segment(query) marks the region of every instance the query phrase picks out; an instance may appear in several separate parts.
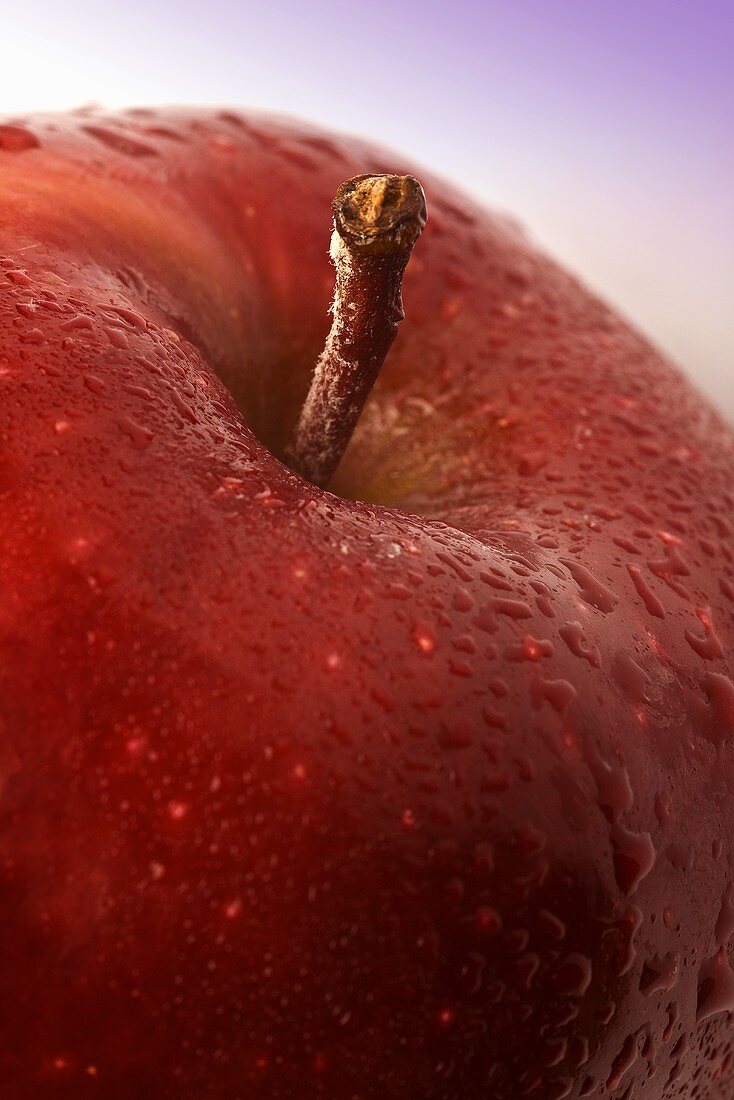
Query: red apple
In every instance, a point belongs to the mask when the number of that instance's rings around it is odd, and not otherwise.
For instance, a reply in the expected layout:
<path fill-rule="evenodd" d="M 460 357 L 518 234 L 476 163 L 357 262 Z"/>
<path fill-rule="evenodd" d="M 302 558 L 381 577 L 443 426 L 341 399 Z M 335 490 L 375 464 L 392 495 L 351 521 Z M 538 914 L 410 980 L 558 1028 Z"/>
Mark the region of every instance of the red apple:
<path fill-rule="evenodd" d="M 282 460 L 328 328 L 333 276 L 327 253 L 330 198 L 349 175 L 410 169 L 378 149 L 279 118 L 213 112 L 138 110 L 114 117 L 93 110 L 0 125 L 0 1076 L 3 1100 L 167 1100 L 501 1100 L 578 1098 L 728 1100 L 734 1090 L 733 876 L 734 837 L 734 433 L 661 355 L 508 224 L 425 174 L 430 219 L 406 273 L 404 324 L 329 492 L 292 473 Z"/>

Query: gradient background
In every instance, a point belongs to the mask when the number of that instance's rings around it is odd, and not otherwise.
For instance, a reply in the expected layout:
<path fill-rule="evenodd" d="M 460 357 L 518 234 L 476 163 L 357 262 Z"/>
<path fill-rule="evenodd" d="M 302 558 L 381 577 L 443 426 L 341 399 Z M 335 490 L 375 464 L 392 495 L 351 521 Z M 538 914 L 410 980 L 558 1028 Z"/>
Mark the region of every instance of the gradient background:
<path fill-rule="evenodd" d="M 491 204 L 517 214 L 542 244 L 568 263 L 666 349 L 734 416 L 734 0 L 435 0 L 324 0 L 308 4 L 302 0 L 126 0 L 125 4 L 85 0 L 0 0 L 0 112 L 75 106 L 94 100 L 110 106 L 185 101 L 279 108 L 387 142 L 456 179 Z"/>

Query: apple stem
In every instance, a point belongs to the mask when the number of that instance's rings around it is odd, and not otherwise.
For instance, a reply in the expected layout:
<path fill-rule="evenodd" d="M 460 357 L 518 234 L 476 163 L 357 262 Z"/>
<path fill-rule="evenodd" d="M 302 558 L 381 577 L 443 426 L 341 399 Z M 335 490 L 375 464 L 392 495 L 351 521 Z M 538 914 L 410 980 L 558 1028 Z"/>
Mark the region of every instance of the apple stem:
<path fill-rule="evenodd" d="M 340 185 L 332 205 L 334 222 L 330 253 L 336 272 L 332 325 L 323 351 L 316 364 L 312 382 L 286 452 L 286 460 L 291 468 L 318 486 L 327 486 L 341 459 L 404 315 L 401 295 L 403 276 L 413 247 L 427 220 L 425 198 L 421 185 L 413 176 L 382 175 L 359 175 Z"/>

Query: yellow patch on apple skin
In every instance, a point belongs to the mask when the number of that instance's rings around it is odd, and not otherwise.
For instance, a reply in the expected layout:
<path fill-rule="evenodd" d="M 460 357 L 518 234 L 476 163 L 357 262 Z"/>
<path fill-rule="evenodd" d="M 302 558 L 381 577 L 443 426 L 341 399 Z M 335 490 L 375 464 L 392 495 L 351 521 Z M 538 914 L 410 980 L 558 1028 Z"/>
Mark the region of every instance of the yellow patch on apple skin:
<path fill-rule="evenodd" d="M 43 268 L 43 251 L 48 248 L 58 266 L 58 247 L 74 249 L 74 270 L 78 270 L 80 256 L 99 269 L 96 281 L 125 263 L 136 268 L 146 282 L 167 287 L 167 299 L 179 315 L 186 317 L 200 342 L 230 353 L 235 360 L 247 342 L 238 307 L 238 290 L 245 280 L 233 251 L 229 251 L 179 192 L 133 178 L 129 181 L 109 179 L 93 164 L 74 163 L 46 153 L 31 165 L 4 165 L 0 183 L 0 230 L 7 250 L 16 239 L 37 268 Z"/>
<path fill-rule="evenodd" d="M 371 476 L 366 476 L 360 460 L 356 458 L 351 461 L 347 450 L 343 471 L 338 472 L 330 488 L 334 492 L 346 498 L 389 507 L 404 507 L 409 510 L 411 501 L 421 501 L 421 512 L 428 513 L 428 502 L 433 499 L 441 501 L 451 489 L 451 482 L 436 470 L 434 464 L 417 462 L 414 450 L 407 455 L 404 462 L 396 461 L 391 465 L 386 462 Z"/>

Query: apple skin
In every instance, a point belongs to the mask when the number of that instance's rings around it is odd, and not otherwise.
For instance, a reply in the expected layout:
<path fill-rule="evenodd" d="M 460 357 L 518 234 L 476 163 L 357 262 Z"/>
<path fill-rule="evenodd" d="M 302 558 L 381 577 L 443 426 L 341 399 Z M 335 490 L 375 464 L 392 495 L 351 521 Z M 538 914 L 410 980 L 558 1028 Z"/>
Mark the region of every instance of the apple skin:
<path fill-rule="evenodd" d="M 329 494 L 305 483 L 279 461 L 329 324 L 328 204 L 340 181 L 361 171 L 416 171 L 398 156 L 282 118 L 197 110 L 134 111 L 115 117 L 91 110 L 0 125 L 0 1075 L 3 1100 L 163 1098 L 237 1100 L 503 1100 L 608 1097 L 612 1100 L 723 1100 L 733 1095 L 734 753 L 734 434 L 656 350 L 528 242 L 517 229 L 423 172 L 430 220 L 406 275 L 406 320 Z"/>

